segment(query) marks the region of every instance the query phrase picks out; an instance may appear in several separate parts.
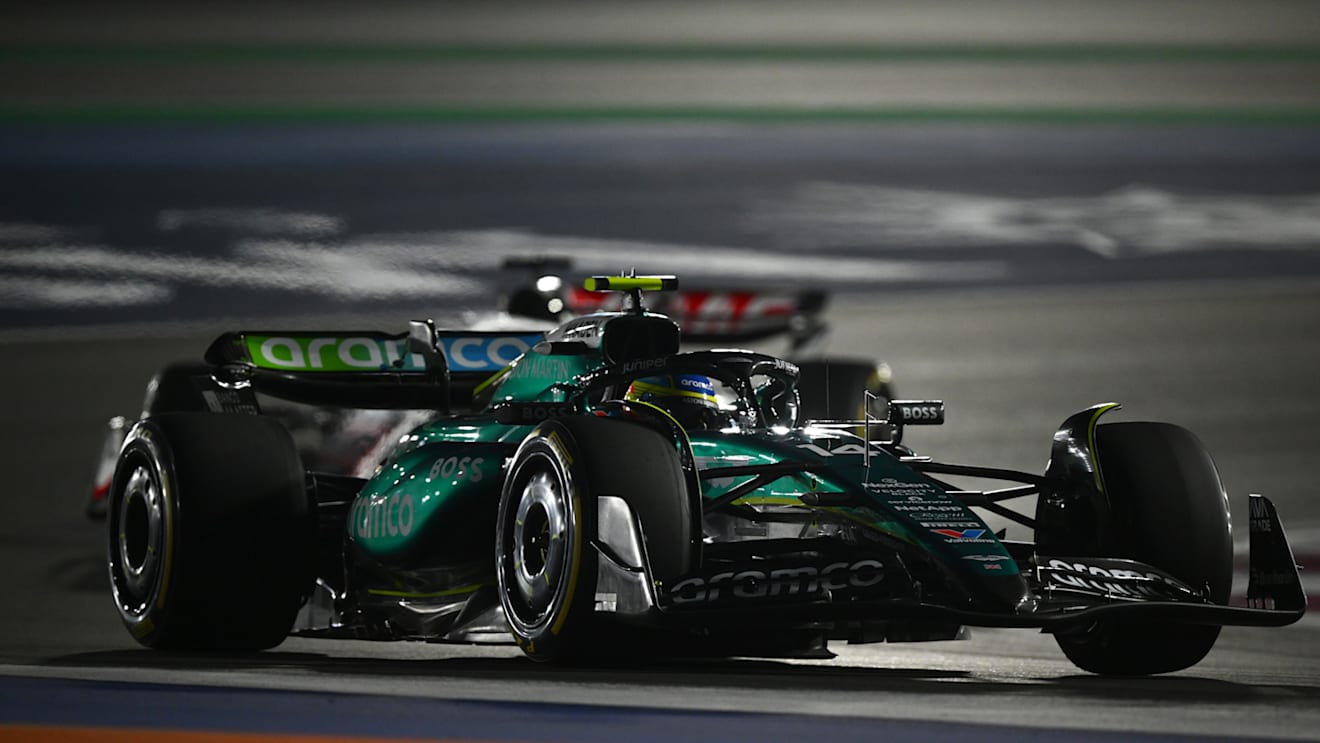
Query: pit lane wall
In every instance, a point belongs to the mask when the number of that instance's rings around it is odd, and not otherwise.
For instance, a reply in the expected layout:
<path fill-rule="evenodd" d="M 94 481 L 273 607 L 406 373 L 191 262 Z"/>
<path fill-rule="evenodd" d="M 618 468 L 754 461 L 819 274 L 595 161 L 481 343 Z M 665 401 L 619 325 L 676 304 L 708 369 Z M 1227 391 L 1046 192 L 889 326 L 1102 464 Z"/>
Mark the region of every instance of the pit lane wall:
<path fill-rule="evenodd" d="M 378 119 L 479 121 L 529 118 L 559 120 L 928 120 L 935 119 L 1200 121 L 1315 123 L 1320 117 L 1320 22 L 1313 3 L 1284 0 L 1187 2 L 1004 0 L 1000 2 L 853 2 L 849 0 L 615 3 L 606 1 L 466 3 L 308 3 L 288 1 L 265 3 L 65 2 L 10 4 L 0 11 L 0 121 L 179 119 Z"/>

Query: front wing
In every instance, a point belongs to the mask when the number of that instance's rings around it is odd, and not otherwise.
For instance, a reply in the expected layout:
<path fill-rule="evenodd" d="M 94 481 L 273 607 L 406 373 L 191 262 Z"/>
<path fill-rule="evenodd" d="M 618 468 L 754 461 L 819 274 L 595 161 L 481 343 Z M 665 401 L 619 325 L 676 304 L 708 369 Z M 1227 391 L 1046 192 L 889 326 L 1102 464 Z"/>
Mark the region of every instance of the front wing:
<path fill-rule="evenodd" d="M 782 625 L 829 621 L 925 622 L 988 627 L 1037 628 L 1053 633 L 1081 629 L 1098 620 L 1138 623 L 1173 623 L 1248 626 L 1283 626 L 1296 622 L 1305 614 L 1307 603 L 1296 564 L 1274 505 L 1264 496 L 1252 495 L 1250 499 L 1250 580 L 1246 606 L 1215 605 L 1195 589 L 1152 567 L 1128 560 L 1082 557 L 1035 557 L 1023 575 L 1035 598 L 1009 611 L 985 611 L 923 599 L 918 588 L 901 596 L 874 597 L 859 589 L 882 583 L 886 560 L 839 554 L 819 566 L 775 573 L 773 556 L 767 556 L 756 570 L 727 570 L 714 576 L 688 575 L 666 588 L 646 579 L 645 572 L 620 561 L 604 535 L 597 607 L 650 624 L 703 626 Z M 721 577 L 726 600 L 706 600 Z M 771 579 L 769 587 L 751 588 L 763 576 Z M 803 570 L 810 572 L 810 585 L 805 582 Z M 737 601 L 739 589 L 748 600 Z M 739 584 L 739 576 L 753 576 Z"/>

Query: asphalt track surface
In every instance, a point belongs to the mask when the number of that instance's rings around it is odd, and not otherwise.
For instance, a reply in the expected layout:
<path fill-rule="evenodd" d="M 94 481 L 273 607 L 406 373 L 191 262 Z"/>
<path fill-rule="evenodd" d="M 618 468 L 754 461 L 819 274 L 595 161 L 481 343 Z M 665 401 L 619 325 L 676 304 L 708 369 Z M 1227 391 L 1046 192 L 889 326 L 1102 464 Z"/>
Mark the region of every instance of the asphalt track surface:
<path fill-rule="evenodd" d="M 769 278 L 716 261 L 757 255 L 785 282 L 815 265 L 867 268 L 876 274 L 834 278 L 831 349 L 877 355 L 892 364 L 902 396 L 947 400 L 949 423 L 911 435 L 915 448 L 948 460 L 1039 470 L 1055 426 L 1071 412 L 1107 399 L 1123 402 L 1125 419 L 1169 420 L 1196 430 L 1216 458 L 1241 526 L 1246 492 L 1271 495 L 1298 547 L 1320 543 L 1320 510 L 1312 495 L 1320 409 L 1320 282 L 1306 230 L 1255 240 L 1270 225 L 1311 218 L 1308 197 L 1320 191 L 1314 135 L 1290 130 L 949 127 L 928 137 L 903 129 L 723 128 L 682 133 L 623 127 L 581 133 L 549 132 L 557 148 L 498 133 L 401 131 L 432 146 L 430 159 L 397 154 L 364 159 L 354 136 L 122 131 L 111 148 L 87 144 L 84 131 L 9 136 L 0 220 L 6 225 L 0 366 L 9 424 L 2 432 L 9 484 L 0 547 L 10 595 L 0 619 L 0 721 L 17 724 L 466 739 L 857 739 L 1111 739 L 1120 735 L 1315 739 L 1320 729 L 1320 630 L 1312 620 L 1280 630 L 1226 630 L 1212 655 L 1191 670 L 1154 679 L 1095 679 L 1072 669 L 1046 636 L 1020 631 L 979 631 L 970 642 L 846 647 L 832 661 L 674 661 L 636 668 L 547 669 L 523 660 L 513 649 L 291 640 L 269 653 L 236 657 L 162 656 L 138 649 L 119 625 L 106 595 L 101 531 L 80 516 L 104 419 L 137 410 L 143 381 L 160 364 L 198 353 L 216 332 L 237 322 L 334 320 L 375 325 L 442 305 L 446 312 L 490 307 L 500 252 L 579 252 L 586 270 L 609 269 L 612 256 L 676 261 L 682 274 L 749 284 Z M 868 205 L 901 203 L 911 193 L 957 195 L 952 210 L 964 214 L 968 195 L 1012 200 L 1009 221 L 1049 228 L 972 241 L 946 230 L 939 245 L 896 241 L 920 238 L 901 224 L 868 224 Z M 1238 242 L 1209 249 L 1185 231 L 1188 213 L 1237 219 Z M 391 267 L 436 279 L 433 293 L 405 281 L 383 288 L 345 278 Z M 1181 214 L 1158 244 L 1122 233 L 1137 204 L 1156 227 Z M 237 270 L 255 261 L 265 274 L 329 276 L 286 292 Z M 91 305 L 79 285 L 119 286 L 117 303 Z M 42 167 L 39 148 L 102 158 Z M 286 153 L 276 168 L 257 166 L 262 148 Z M 334 271 L 351 250 L 376 262 Z M 867 226 L 895 241 L 860 240 Z M 202 261 L 154 263 L 162 254 Z"/>

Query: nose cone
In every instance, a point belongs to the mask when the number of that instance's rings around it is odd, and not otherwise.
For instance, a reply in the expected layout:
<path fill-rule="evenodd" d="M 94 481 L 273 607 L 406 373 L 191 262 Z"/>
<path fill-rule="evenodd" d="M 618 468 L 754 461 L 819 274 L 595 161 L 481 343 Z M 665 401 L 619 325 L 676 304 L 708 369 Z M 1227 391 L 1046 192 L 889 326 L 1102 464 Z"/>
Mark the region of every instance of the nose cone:
<path fill-rule="evenodd" d="M 1005 575 L 977 575 L 973 581 L 972 590 L 973 599 L 978 609 L 997 613 L 1004 612 L 1019 613 L 1032 611 L 1036 603 L 1035 597 L 1031 592 L 1024 578 L 1016 572 L 1016 565 L 1012 563 L 1000 563 L 1004 565 Z"/>

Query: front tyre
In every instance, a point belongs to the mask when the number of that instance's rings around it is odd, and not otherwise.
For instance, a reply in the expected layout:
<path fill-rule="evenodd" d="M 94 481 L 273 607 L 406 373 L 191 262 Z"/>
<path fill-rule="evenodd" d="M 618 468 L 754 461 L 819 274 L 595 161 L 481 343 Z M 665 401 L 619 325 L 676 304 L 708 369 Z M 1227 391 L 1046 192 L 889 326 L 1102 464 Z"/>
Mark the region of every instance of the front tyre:
<path fill-rule="evenodd" d="M 1186 429 L 1163 423 L 1136 422 L 1101 425 L 1096 428 L 1096 449 L 1110 510 L 1111 527 L 1099 544 L 1103 555 L 1131 559 L 1163 569 L 1195 589 L 1204 589 L 1212 602 L 1226 605 L 1230 595 L 1232 576 L 1232 544 L 1228 501 L 1214 463 L 1198 439 Z M 1206 656 L 1219 636 L 1220 626 L 1168 623 L 1137 623 L 1100 621 L 1084 632 L 1055 635 L 1066 657 L 1084 671 L 1112 675 L 1145 675 L 1178 671 L 1194 665 Z"/>
<path fill-rule="evenodd" d="M 537 661 L 565 660 L 580 653 L 594 606 L 597 563 L 593 542 L 596 529 L 596 507 L 588 486 L 574 471 L 573 438 L 568 427 L 555 421 L 538 426 L 518 448 L 500 496 L 496 542 L 498 586 L 503 608 L 513 636 L 526 655 Z"/>
<path fill-rule="evenodd" d="M 313 580 L 314 526 L 300 459 L 286 430 L 276 421 L 245 414 L 165 413 L 140 422 L 128 433 L 113 476 L 108 505 L 108 559 L 113 599 L 127 630 L 144 646 L 159 649 L 224 650 L 260 650 L 278 645 L 287 635 Z"/>

